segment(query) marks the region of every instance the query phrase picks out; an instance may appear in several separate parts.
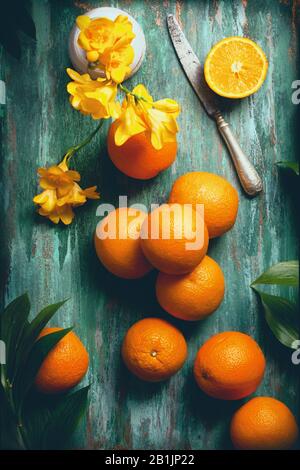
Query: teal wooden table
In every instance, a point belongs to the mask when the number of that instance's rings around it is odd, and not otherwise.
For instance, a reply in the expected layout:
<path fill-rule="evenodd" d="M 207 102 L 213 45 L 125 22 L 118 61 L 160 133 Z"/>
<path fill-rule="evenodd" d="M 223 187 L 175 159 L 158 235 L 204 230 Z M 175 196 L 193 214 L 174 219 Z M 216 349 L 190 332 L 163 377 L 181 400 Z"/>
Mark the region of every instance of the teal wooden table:
<path fill-rule="evenodd" d="M 94 7 L 109 4 L 92 0 L 88 2 L 33 0 L 32 13 L 37 29 L 37 44 L 23 36 L 23 56 L 19 62 L 1 51 L 1 79 L 6 82 L 7 102 L 2 123 L 1 190 L 1 303 L 6 303 L 25 291 L 29 292 L 35 314 L 44 305 L 66 298 L 71 298 L 52 323 L 61 326 L 73 325 L 90 353 L 90 367 L 85 382 L 92 383 L 88 413 L 71 443 L 77 448 L 220 449 L 231 447 L 228 431 L 231 415 L 242 403 L 216 401 L 202 394 L 193 380 L 192 364 L 199 346 L 214 333 L 229 330 L 238 330 L 251 334 L 263 348 L 267 359 L 265 379 L 255 394 L 274 396 L 284 401 L 295 413 L 299 413 L 299 367 L 292 364 L 289 351 L 278 343 L 266 325 L 259 302 L 249 287 L 250 282 L 273 263 L 296 258 L 296 211 L 290 176 L 283 176 L 275 165 L 275 161 L 296 159 L 299 130 L 296 120 L 298 107 L 291 103 L 292 82 L 299 78 L 297 39 L 299 12 L 299 3 L 287 0 L 179 1 L 128 1 L 110 2 L 135 16 L 145 30 L 147 53 L 142 68 L 130 81 L 129 86 L 144 82 L 155 98 L 173 97 L 181 104 L 178 158 L 173 166 L 155 179 L 144 182 L 129 179 L 114 168 L 107 155 L 106 144 L 107 122 L 95 140 L 78 155 L 75 166 L 83 176 L 83 186 L 98 184 L 102 202 L 117 203 L 119 195 L 128 195 L 129 202 L 156 203 L 166 201 L 173 181 L 186 171 L 201 170 L 214 172 L 226 177 L 239 191 L 240 202 L 238 218 L 233 230 L 210 244 L 209 254 L 220 263 L 226 277 L 226 293 L 224 301 L 216 313 L 207 320 L 193 325 L 174 320 L 160 309 L 154 295 L 155 272 L 141 281 L 126 281 L 115 278 L 103 269 L 95 255 L 92 239 L 97 220 L 96 214 L 97 202 L 90 202 L 77 210 L 75 222 L 69 227 L 51 225 L 35 213 L 31 199 L 37 190 L 36 167 L 56 164 L 68 147 L 84 138 L 95 126 L 95 122 L 71 109 L 65 87 L 68 79 L 64 69 L 70 65 L 67 49 L 68 34 L 77 16 Z M 228 154 L 213 124 L 207 117 L 186 80 L 171 45 L 165 23 L 166 13 L 176 14 L 199 57 L 202 61 L 213 44 L 225 36 L 246 35 L 260 43 L 269 58 L 269 72 L 265 83 L 256 96 L 225 106 L 225 115 L 238 135 L 242 147 L 254 163 L 263 178 L 264 193 L 251 201 L 242 192 Z M 188 339 L 189 357 L 182 371 L 165 383 L 150 385 L 135 378 L 125 369 L 120 357 L 120 344 L 129 325 L 146 316 L 160 316 L 176 324 Z"/>

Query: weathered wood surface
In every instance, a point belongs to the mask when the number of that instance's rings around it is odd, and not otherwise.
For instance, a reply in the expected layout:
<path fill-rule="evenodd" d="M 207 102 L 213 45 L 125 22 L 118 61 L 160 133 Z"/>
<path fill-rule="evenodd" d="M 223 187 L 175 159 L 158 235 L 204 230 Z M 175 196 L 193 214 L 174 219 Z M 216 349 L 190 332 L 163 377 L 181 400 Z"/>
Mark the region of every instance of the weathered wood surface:
<path fill-rule="evenodd" d="M 267 357 L 267 372 L 257 394 L 275 396 L 287 403 L 295 413 L 299 412 L 299 367 L 292 365 L 289 352 L 278 344 L 266 326 L 257 300 L 248 285 L 266 268 L 279 261 L 296 258 L 295 211 L 289 178 L 282 177 L 274 165 L 276 161 L 296 159 L 298 132 L 296 128 L 296 106 L 291 103 L 291 82 L 299 77 L 297 58 L 297 1 L 226 1 L 119 1 L 111 4 L 126 10 L 138 20 L 144 28 L 147 44 L 146 60 L 137 75 L 130 80 L 130 86 L 142 81 L 156 98 L 173 97 L 182 104 L 178 158 L 173 167 L 152 181 L 141 182 L 128 179 L 114 168 L 107 157 L 106 146 L 107 122 L 96 140 L 78 155 L 75 166 L 82 174 L 84 184 L 99 186 L 103 202 L 117 203 L 118 194 L 129 195 L 129 202 L 165 202 L 174 179 L 186 171 L 205 170 L 223 175 L 238 188 L 240 197 L 239 215 L 234 230 L 210 244 L 209 254 L 223 267 L 226 279 L 226 295 L 223 304 L 211 318 L 195 325 L 176 322 L 188 338 L 189 358 L 182 371 L 165 384 L 150 385 L 137 380 L 125 370 L 120 358 L 120 345 L 125 332 L 136 320 L 152 315 L 172 319 L 159 308 L 154 295 L 154 273 L 142 281 L 128 282 L 117 279 L 102 269 L 93 249 L 92 238 L 97 219 L 95 214 L 97 203 L 91 202 L 77 210 L 77 217 L 71 227 L 54 226 L 37 216 L 31 201 L 37 189 L 36 168 L 56 163 L 68 147 L 88 134 L 96 124 L 70 108 L 65 86 L 68 81 L 65 70 L 69 63 L 67 48 L 68 35 L 76 16 L 93 7 L 103 5 L 98 1 L 35 1 L 31 5 L 37 32 L 37 45 L 24 37 L 22 58 L 19 62 L 2 54 L 1 77 L 7 84 L 7 105 L 2 127 L 1 191 L 1 250 L 2 304 L 25 291 L 29 292 L 35 313 L 44 305 L 67 297 L 71 298 L 52 323 L 67 326 L 73 324 L 89 351 L 91 360 L 86 382 L 92 382 L 88 414 L 71 445 L 82 448 L 169 448 L 218 449 L 231 447 L 228 431 L 231 414 L 242 402 L 225 403 L 208 398 L 197 389 L 192 374 L 192 364 L 198 347 L 212 334 L 226 330 L 240 330 L 251 334 L 258 340 Z M 168 37 L 164 19 L 169 12 L 175 12 L 201 61 L 215 42 L 228 35 L 248 35 L 261 44 L 271 62 L 264 87 L 254 96 L 228 106 L 225 115 L 238 135 L 243 148 L 250 156 L 263 178 L 265 193 L 253 200 L 248 199 L 241 191 L 230 160 L 213 124 L 202 110 L 177 61 Z"/>

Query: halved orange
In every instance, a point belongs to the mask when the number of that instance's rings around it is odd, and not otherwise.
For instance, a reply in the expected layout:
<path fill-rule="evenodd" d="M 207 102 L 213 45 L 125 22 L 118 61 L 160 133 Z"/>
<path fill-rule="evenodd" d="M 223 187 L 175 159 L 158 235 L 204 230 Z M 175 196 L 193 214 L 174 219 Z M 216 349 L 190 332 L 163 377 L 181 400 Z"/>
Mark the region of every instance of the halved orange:
<path fill-rule="evenodd" d="M 204 67 L 204 73 L 206 81 L 210 88 L 216 93 L 227 98 L 244 98 L 256 92 L 262 85 L 266 77 L 268 66 L 268 62 L 265 54 L 259 45 L 247 38 L 234 36 L 234 37 L 225 38 L 216 44 L 210 51 L 206 59 Z"/>

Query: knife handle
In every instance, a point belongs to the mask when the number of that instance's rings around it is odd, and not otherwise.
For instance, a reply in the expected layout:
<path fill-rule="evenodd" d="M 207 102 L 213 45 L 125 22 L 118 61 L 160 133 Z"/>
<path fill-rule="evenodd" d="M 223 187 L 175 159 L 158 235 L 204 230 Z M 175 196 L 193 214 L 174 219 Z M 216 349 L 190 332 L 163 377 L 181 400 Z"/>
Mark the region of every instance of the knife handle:
<path fill-rule="evenodd" d="M 220 112 L 215 113 L 215 118 L 218 129 L 224 140 L 231 156 L 239 178 L 241 184 L 244 190 L 248 195 L 253 197 L 257 195 L 261 192 L 263 188 L 261 179 L 258 174 L 256 170 L 245 154 L 242 150 L 237 141 L 229 126 L 229 124 L 225 121 Z"/>

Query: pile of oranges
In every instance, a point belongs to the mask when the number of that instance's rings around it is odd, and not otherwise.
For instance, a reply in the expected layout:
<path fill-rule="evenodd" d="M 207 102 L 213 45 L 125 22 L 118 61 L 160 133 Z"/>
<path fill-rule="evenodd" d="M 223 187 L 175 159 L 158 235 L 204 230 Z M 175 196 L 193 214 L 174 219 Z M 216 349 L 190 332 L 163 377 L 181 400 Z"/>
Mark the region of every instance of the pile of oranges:
<path fill-rule="evenodd" d="M 174 183 L 168 202 L 155 209 L 148 215 L 144 212 L 123 207 L 113 211 L 100 222 L 95 235 L 95 247 L 99 259 L 110 272 L 125 279 L 136 279 L 145 275 L 155 267 L 159 272 L 156 284 L 157 299 L 162 308 L 175 317 L 185 320 L 193 321 L 202 319 L 213 313 L 219 306 L 224 296 L 225 284 L 223 272 L 218 264 L 207 255 L 209 239 L 219 236 L 231 229 L 235 222 L 238 210 L 238 193 L 229 182 L 217 175 L 204 172 L 192 172 L 182 176 Z M 106 236 L 110 227 L 115 227 L 115 236 Z M 164 233 L 164 223 L 167 219 L 169 223 L 167 237 Z M 204 217 L 197 208 L 204 205 Z"/>
<path fill-rule="evenodd" d="M 192 172 L 182 176 L 173 184 L 168 203 L 161 205 L 149 214 L 123 207 L 113 211 L 98 224 L 94 239 L 96 251 L 100 260 L 109 271 L 122 278 L 133 279 L 142 277 L 155 267 L 159 271 L 156 283 L 156 296 L 161 307 L 171 315 L 186 321 L 200 320 L 212 314 L 220 305 L 224 296 L 225 285 L 223 272 L 217 262 L 207 255 L 209 240 L 222 235 L 233 227 L 238 213 L 238 193 L 227 180 L 217 175 L 205 172 Z M 194 376 L 199 387 L 211 397 L 224 400 L 235 400 L 245 398 L 255 391 L 263 379 L 265 368 L 265 357 L 258 344 L 248 335 L 233 330 L 213 335 L 200 348 L 194 361 Z M 128 369 L 140 379 L 152 382 L 166 380 L 181 369 L 188 355 L 187 343 L 182 333 L 170 323 L 158 318 L 145 318 L 132 325 L 126 333 L 122 346 L 122 357 Z M 251 400 L 240 408 L 233 417 L 231 425 L 231 437 L 235 447 L 241 449 L 283 449 L 291 447 L 297 438 L 298 432 L 296 421 L 290 410 L 278 400 L 268 397 L 259 397 Z M 189 250 L 186 244 L 195 242 L 195 229 L 200 227 L 203 237 L 197 249 Z M 166 238 L 163 232 L 163 222 L 169 219 L 169 232 Z M 106 236 L 110 227 L 117 227 L 113 238 Z M 204 215 L 198 211 L 198 204 L 204 204 Z M 188 212 L 184 210 L 186 203 L 192 206 Z"/>

